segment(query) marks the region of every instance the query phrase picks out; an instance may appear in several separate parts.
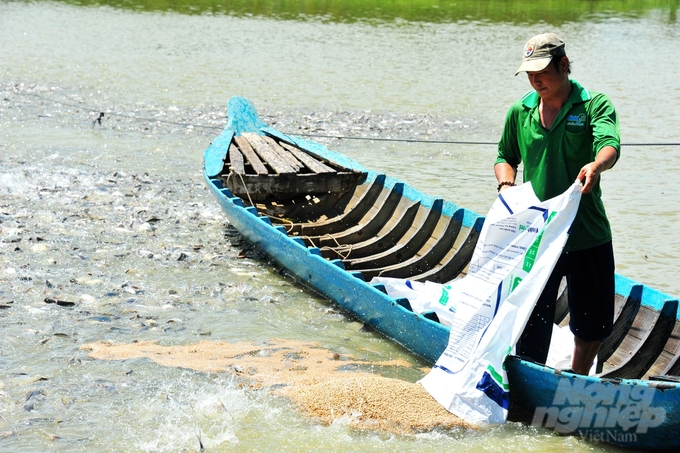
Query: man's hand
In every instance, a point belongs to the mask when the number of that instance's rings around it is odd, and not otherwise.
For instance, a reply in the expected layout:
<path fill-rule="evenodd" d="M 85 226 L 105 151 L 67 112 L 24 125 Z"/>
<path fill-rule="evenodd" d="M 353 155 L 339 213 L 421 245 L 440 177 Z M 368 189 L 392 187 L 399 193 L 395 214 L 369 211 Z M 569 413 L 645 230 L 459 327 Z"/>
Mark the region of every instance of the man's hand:
<path fill-rule="evenodd" d="M 576 180 L 580 182 L 583 181 L 583 185 L 581 191 L 582 195 L 591 192 L 595 185 L 598 179 L 601 172 L 595 162 L 592 162 L 582 167 Z"/>
<path fill-rule="evenodd" d="M 595 161 L 583 166 L 577 177 L 577 181 L 583 181 L 585 178 L 581 192 L 584 194 L 591 192 L 595 185 L 601 173 L 606 170 L 612 167 L 616 161 L 617 155 L 616 149 L 610 146 L 605 146 L 600 151 L 597 156 Z"/>

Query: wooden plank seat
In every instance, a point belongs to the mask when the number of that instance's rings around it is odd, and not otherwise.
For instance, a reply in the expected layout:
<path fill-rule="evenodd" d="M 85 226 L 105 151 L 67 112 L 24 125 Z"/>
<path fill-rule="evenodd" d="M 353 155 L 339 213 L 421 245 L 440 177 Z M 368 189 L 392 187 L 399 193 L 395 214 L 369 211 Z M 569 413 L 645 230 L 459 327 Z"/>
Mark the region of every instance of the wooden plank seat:
<path fill-rule="evenodd" d="M 282 147 L 278 142 L 272 138 L 268 136 L 262 136 L 254 135 L 264 141 L 269 147 L 272 150 L 289 166 L 290 166 L 295 173 L 299 172 L 305 168 L 305 165 L 299 160 L 290 152 Z M 332 168 L 330 172 L 333 172 Z"/>
<path fill-rule="evenodd" d="M 364 190 L 357 190 L 349 203 L 346 207 L 343 212 L 331 217 L 312 222 L 296 223 L 289 225 L 289 234 L 295 235 L 316 236 L 335 233 L 344 230 L 349 226 L 354 225 L 367 213 L 382 193 L 386 176 L 383 174 L 378 174 L 368 187 L 363 187 Z"/>
<path fill-rule="evenodd" d="M 234 150 L 239 150 L 257 175 L 266 175 L 269 173 L 266 167 L 255 152 L 245 137 L 238 136 L 234 136 L 232 145 L 235 144 Z M 233 155 L 228 155 L 228 159 L 232 159 Z M 239 168 L 234 171 L 238 173 Z M 244 165 L 244 175 L 246 174 Z"/>
<path fill-rule="evenodd" d="M 282 158 L 264 139 L 262 136 L 254 133 L 243 133 L 241 137 L 243 140 L 245 138 L 257 155 L 273 169 L 275 173 L 280 174 L 292 173 L 293 174 L 297 173 L 296 169 L 288 163 L 286 159 Z"/>
<path fill-rule="evenodd" d="M 352 258 L 359 258 L 379 253 L 393 246 L 405 235 L 409 228 L 413 223 L 422 206 L 420 202 L 410 200 L 402 198 L 395 211 L 385 224 L 375 235 L 360 242 L 332 247 L 333 246 L 321 248 L 322 257 L 331 258 L 336 258 L 340 256 L 345 260 Z"/>
<path fill-rule="evenodd" d="M 400 238 L 398 242 L 384 251 L 358 258 L 354 257 L 343 261 L 345 265 L 346 269 L 360 269 L 381 268 L 387 266 L 392 263 L 405 261 L 413 256 L 417 253 L 430 237 L 442 216 L 443 200 L 438 199 L 433 202 L 432 206 L 428 208 L 420 205 L 414 221 L 409 225 L 405 234 Z"/>
<path fill-rule="evenodd" d="M 231 168 L 234 173 L 241 175 L 245 175 L 245 164 L 243 155 L 238 148 L 235 143 L 231 143 L 229 147 L 228 153 L 228 157 L 231 163 Z"/>
<path fill-rule="evenodd" d="M 403 183 L 398 183 L 393 186 L 391 190 L 385 189 L 381 195 L 357 224 L 348 229 L 332 234 L 327 234 L 320 236 L 313 236 L 305 235 L 301 236 L 306 243 L 317 247 L 332 247 L 344 244 L 353 244 L 374 236 L 391 218 L 400 202 L 404 200 L 402 196 L 403 188 Z"/>
<path fill-rule="evenodd" d="M 678 301 L 665 301 L 660 311 L 656 311 L 646 306 L 640 308 L 630 330 L 619 347 L 606 362 L 605 371 L 598 376 L 608 378 L 625 378 L 634 379 L 641 378 L 651 367 L 662 351 L 675 325 L 678 305 Z"/>
<path fill-rule="evenodd" d="M 428 271 L 413 277 L 413 280 L 422 281 L 431 281 L 437 283 L 446 283 L 458 277 L 469 263 L 472 257 L 478 239 L 481 231 L 481 223 L 483 223 L 483 219 L 478 219 L 477 224 L 472 228 L 466 229 L 467 233 L 458 248 L 454 246 L 434 268 Z M 460 234 L 459 238 L 464 235 Z"/>
<path fill-rule="evenodd" d="M 225 162 L 229 167 L 229 173 L 221 175 L 221 179 L 233 194 L 251 202 L 282 201 L 292 200 L 304 195 L 319 195 L 333 194 L 335 199 L 366 179 L 367 173 L 324 162 L 290 144 L 268 136 L 245 132 L 233 137 Z M 280 208 L 280 212 L 287 212 L 291 209 Z"/>
<path fill-rule="evenodd" d="M 462 226 L 462 222 L 464 210 L 460 209 L 450 217 L 441 217 L 431 236 L 428 239 L 423 247 L 411 258 L 402 262 L 377 269 L 361 269 L 363 274 L 368 278 L 375 276 L 402 278 L 407 278 L 427 272 L 439 263 L 454 245 Z"/>

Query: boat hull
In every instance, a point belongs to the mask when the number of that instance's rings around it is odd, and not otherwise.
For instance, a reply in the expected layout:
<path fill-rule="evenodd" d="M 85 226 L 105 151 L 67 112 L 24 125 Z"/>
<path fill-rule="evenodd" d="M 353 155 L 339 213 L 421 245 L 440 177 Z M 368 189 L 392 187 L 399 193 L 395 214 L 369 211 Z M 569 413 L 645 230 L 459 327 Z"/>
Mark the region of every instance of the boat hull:
<path fill-rule="evenodd" d="M 680 405 L 680 389 L 676 384 L 659 381 L 645 380 L 607 379 L 582 376 L 560 371 L 512 356 L 506 363 L 512 401 L 511 415 L 516 420 L 551 429 L 561 433 L 575 435 L 594 443 L 605 442 L 631 448 L 660 451 L 678 451 L 679 445 L 680 421 L 677 416 Z"/>
<path fill-rule="evenodd" d="M 348 313 L 431 364 L 435 362 L 447 346 L 449 330 L 438 322 L 435 315 L 414 313 L 406 299 L 396 299 L 387 295 L 383 286 L 365 282 L 376 269 L 352 270 L 398 256 L 393 252 L 385 251 L 370 257 L 351 258 L 336 252 L 340 245 L 329 255 L 329 247 L 315 247 L 323 236 L 308 237 L 304 231 L 332 231 L 342 223 L 329 221 L 307 224 L 297 230 L 291 225 L 271 223 L 277 220 L 224 186 L 225 175 L 228 171 L 228 150 L 234 136 L 244 132 L 261 134 L 296 146 L 318 157 L 366 174 L 364 185 L 383 191 L 384 207 L 392 197 L 409 207 L 402 212 L 395 208 L 389 212 L 376 237 L 382 240 L 398 231 L 403 238 L 409 236 L 408 230 L 395 226 L 385 235 L 390 216 L 402 215 L 417 224 L 426 224 L 433 212 L 450 223 L 438 233 L 432 225 L 432 237 L 445 235 L 464 229 L 468 231 L 466 239 L 457 241 L 459 257 L 439 253 L 434 268 L 422 272 L 423 259 L 416 256 L 406 259 L 408 266 L 378 268 L 379 272 L 402 272 L 409 276 L 417 270 L 421 279 L 444 278 L 436 266 L 440 265 L 458 273 L 463 269 L 470 244 L 474 245 L 475 235 L 481 228 L 483 218 L 472 212 L 427 196 L 399 181 L 365 169 L 358 163 L 317 143 L 286 136 L 262 123 L 249 102 L 242 98 L 233 98 L 228 105 L 229 122 L 223 133 L 216 138 L 205 153 L 204 176 L 207 185 L 233 227 L 301 282 L 337 304 Z M 604 346 L 608 368 L 599 378 L 564 373 L 511 355 L 506 362 L 510 385 L 511 405 L 510 418 L 581 437 L 592 442 L 605 442 L 632 448 L 674 451 L 680 450 L 680 384 L 677 376 L 680 365 L 678 358 L 680 324 L 677 319 L 677 300 L 617 274 L 616 281 L 618 314 L 615 325 L 616 336 Z M 368 239 L 347 249 L 358 254 L 377 246 Z M 357 233 L 334 233 L 337 242 L 369 230 L 368 223 Z M 562 296 L 558 302 L 559 322 L 566 323 L 569 314 L 559 307 L 566 299 Z M 424 240 L 418 243 L 431 254 L 437 249 Z M 630 375 L 649 378 L 653 373 L 664 376 L 652 379 L 629 379 Z M 394 244 L 391 250 L 403 251 L 405 244 Z M 351 214 L 344 214 L 343 219 L 349 221 Z M 424 212 L 417 218 L 416 208 Z"/>
<path fill-rule="evenodd" d="M 345 310 L 355 317 L 429 362 L 434 363 L 444 350 L 448 342 L 448 331 L 440 324 L 407 309 L 381 290 L 381 286 L 366 284 L 360 273 L 351 273 L 346 271 L 339 260 L 329 261 L 321 256 L 318 248 L 308 248 L 301 241 L 288 237 L 283 227 L 275 227 L 269 222 L 267 217 L 260 217 L 254 209 L 244 207 L 241 198 L 232 197 L 229 190 L 221 187 L 221 181 L 207 178 L 208 185 L 224 211 L 230 223 L 248 240 L 259 247 L 279 265 L 288 271 L 307 286 L 340 305 Z"/>

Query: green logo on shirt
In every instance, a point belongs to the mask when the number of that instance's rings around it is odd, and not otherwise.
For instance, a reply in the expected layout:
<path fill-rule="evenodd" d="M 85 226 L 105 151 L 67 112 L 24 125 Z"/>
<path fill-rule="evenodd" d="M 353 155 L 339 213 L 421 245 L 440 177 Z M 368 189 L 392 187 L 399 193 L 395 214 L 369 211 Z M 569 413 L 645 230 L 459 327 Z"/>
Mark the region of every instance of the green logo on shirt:
<path fill-rule="evenodd" d="M 586 117 L 587 118 L 585 113 L 582 113 L 578 115 L 568 115 L 567 120 L 567 127 L 570 128 L 575 128 L 582 129 L 585 125 L 586 121 Z"/>

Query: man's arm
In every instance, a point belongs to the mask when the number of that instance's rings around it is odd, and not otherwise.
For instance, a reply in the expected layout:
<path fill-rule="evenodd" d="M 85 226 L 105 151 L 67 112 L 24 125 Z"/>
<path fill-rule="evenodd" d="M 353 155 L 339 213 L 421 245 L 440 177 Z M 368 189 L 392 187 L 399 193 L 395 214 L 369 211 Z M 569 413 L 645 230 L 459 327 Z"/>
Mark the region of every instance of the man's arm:
<path fill-rule="evenodd" d="M 584 185 L 582 189 L 582 193 L 590 193 L 595 186 L 601 173 L 612 167 L 616 162 L 619 156 L 620 142 L 620 132 L 617 115 L 614 106 L 606 95 L 599 93 L 588 105 L 589 113 L 591 117 L 591 122 L 593 137 L 593 143 L 594 149 L 599 150 L 594 161 L 582 167 L 577 178 L 580 181 L 584 181 Z"/>
<path fill-rule="evenodd" d="M 509 164 L 504 162 L 500 162 L 494 165 L 494 169 L 495 175 L 497 179 L 499 184 L 505 182 L 509 182 L 513 185 L 515 184 L 516 172 L 514 168 Z M 506 188 L 510 187 L 510 185 L 504 185 L 499 188 L 499 193 Z"/>
<path fill-rule="evenodd" d="M 616 161 L 617 157 L 617 152 L 615 148 L 611 146 L 604 146 L 597 155 L 596 160 L 584 166 L 583 166 L 578 175 L 577 180 L 582 181 L 585 177 L 585 181 L 581 192 L 584 194 L 589 193 L 594 187 L 601 173 L 612 167 Z"/>

